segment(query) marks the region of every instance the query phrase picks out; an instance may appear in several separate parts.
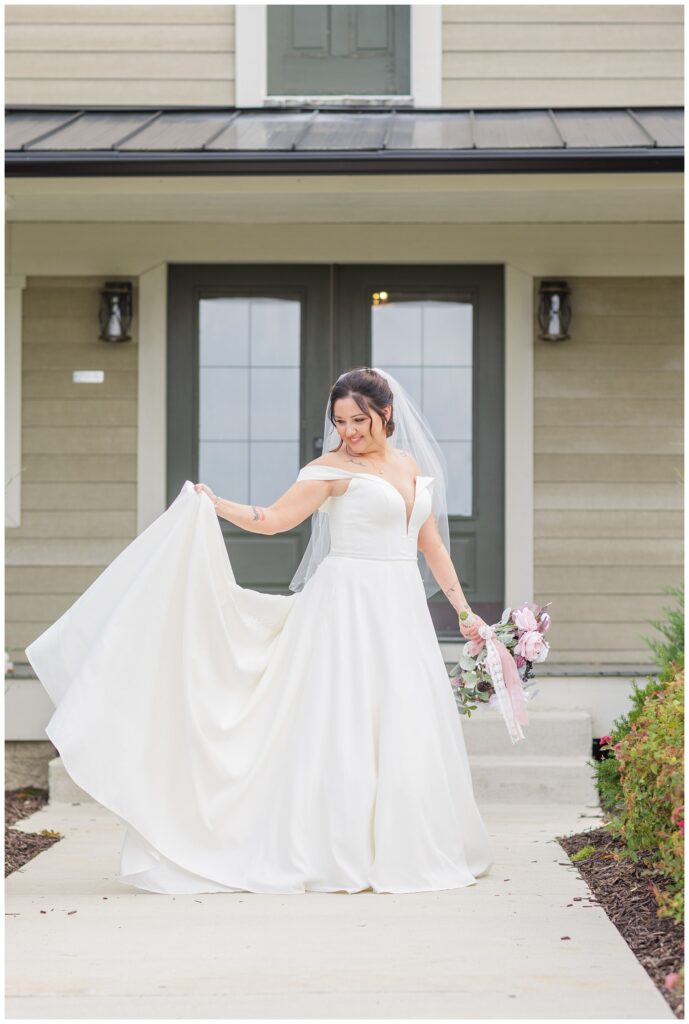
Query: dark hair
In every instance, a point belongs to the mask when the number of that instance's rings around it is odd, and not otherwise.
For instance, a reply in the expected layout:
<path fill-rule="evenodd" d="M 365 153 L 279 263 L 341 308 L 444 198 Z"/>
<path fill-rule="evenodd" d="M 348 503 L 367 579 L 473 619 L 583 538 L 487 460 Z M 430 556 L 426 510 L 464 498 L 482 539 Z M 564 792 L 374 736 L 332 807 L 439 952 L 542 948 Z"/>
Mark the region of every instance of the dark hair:
<path fill-rule="evenodd" d="M 371 412 L 377 413 L 385 425 L 383 408 L 388 405 L 393 406 L 393 394 L 386 378 L 370 367 L 358 367 L 345 373 L 332 387 L 330 392 L 329 419 L 335 427 L 334 410 L 335 403 L 339 398 L 352 397 L 364 414 L 372 420 Z M 386 436 L 390 437 L 394 431 L 395 427 L 392 408 L 386 426 Z M 333 451 L 337 451 L 342 445 L 342 438 L 340 443 Z"/>

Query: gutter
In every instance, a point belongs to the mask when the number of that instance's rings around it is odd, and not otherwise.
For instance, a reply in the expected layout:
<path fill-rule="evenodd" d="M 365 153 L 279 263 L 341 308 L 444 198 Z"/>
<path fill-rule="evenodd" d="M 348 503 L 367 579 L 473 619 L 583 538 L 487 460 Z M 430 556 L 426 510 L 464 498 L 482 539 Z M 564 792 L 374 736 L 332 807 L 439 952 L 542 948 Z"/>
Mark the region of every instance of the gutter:
<path fill-rule="evenodd" d="M 319 175 L 364 174 L 560 173 L 684 172 L 684 153 L 682 148 L 642 147 L 579 149 L 567 147 L 558 149 L 426 150 L 312 151 L 152 152 L 92 151 L 6 151 L 5 172 L 8 178 L 54 177 L 145 176 Z"/>

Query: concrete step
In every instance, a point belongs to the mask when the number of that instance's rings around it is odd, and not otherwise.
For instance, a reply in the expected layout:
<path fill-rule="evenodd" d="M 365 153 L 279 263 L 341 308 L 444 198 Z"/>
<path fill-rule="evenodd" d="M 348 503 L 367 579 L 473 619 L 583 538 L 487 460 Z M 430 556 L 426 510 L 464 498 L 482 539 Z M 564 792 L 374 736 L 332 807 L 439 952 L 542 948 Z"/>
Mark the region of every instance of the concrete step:
<path fill-rule="evenodd" d="M 529 723 L 525 730 L 527 737 L 513 745 L 510 740 L 502 716 L 492 709 L 460 719 L 470 761 L 477 798 L 489 802 L 582 802 L 587 805 L 599 802 L 591 768 L 586 761 L 592 757 L 591 717 L 586 711 L 529 711 Z M 92 797 L 73 782 L 58 755 L 50 761 L 48 767 L 49 801 L 65 803 L 93 802 Z"/>
<path fill-rule="evenodd" d="M 49 803 L 82 803 L 89 802 L 94 803 L 92 796 L 79 787 L 71 778 L 64 767 L 61 757 L 57 756 L 48 763 L 48 779 Z"/>
<path fill-rule="evenodd" d="M 545 757 L 472 755 L 470 761 L 474 792 L 478 803 L 565 804 L 578 804 L 584 806 L 599 806 L 599 800 L 592 770 L 583 757 L 567 757 L 551 756 Z"/>
<path fill-rule="evenodd" d="M 499 712 L 492 708 L 474 712 L 470 718 L 460 716 L 466 746 L 468 754 L 523 757 L 543 756 L 588 757 L 592 756 L 592 721 L 589 712 L 560 710 L 529 711 L 529 724 L 524 728 L 525 738 L 512 745 L 504 720 Z"/>

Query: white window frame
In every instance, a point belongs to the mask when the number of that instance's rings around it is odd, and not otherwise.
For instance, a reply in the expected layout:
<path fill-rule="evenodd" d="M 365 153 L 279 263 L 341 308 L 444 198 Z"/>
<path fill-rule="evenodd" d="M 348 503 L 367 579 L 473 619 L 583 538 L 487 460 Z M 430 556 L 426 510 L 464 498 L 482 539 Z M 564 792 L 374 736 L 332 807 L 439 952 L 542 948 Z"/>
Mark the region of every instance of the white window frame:
<path fill-rule="evenodd" d="M 410 45 L 411 96 L 351 96 L 347 95 L 311 96 L 269 96 L 267 92 L 267 5 L 246 3 L 235 5 L 235 103 L 236 107 L 257 108 L 265 106 L 313 106 L 342 105 L 363 106 L 367 105 L 406 106 L 421 108 L 437 108 L 442 106 L 442 5 L 411 4 Z"/>

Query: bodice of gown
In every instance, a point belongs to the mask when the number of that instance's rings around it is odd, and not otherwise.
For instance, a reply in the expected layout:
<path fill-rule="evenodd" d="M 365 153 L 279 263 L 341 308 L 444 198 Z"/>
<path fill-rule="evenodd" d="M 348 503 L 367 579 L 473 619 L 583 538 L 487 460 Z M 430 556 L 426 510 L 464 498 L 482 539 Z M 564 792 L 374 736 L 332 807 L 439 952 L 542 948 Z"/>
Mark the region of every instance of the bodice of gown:
<path fill-rule="evenodd" d="M 319 509 L 327 514 L 331 542 L 330 555 L 393 560 L 417 560 L 418 532 L 432 510 L 431 486 L 434 478 L 429 476 L 417 476 L 415 494 L 410 517 L 407 524 L 407 506 L 401 492 L 382 476 L 326 466 L 306 466 L 300 470 L 297 480 L 330 480 L 351 478 L 348 488 L 342 495 L 327 497 Z"/>

